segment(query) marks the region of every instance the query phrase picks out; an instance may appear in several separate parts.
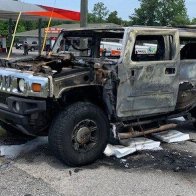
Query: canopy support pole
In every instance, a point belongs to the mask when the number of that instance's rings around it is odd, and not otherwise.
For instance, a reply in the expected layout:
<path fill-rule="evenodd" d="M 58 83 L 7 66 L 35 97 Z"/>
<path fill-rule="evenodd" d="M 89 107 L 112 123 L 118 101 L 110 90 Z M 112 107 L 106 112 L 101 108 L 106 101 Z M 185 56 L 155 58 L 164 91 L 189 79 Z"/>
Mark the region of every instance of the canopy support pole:
<path fill-rule="evenodd" d="M 42 53 L 42 19 L 40 18 L 38 22 L 38 37 L 39 51 L 38 50 L 39 53 L 39 57 Z"/>
<path fill-rule="evenodd" d="M 11 18 L 10 18 L 8 22 L 8 40 L 7 51 L 8 54 L 9 50 L 11 44 L 12 38 L 12 30 L 13 22 Z"/>
<path fill-rule="evenodd" d="M 80 17 L 80 26 L 81 28 L 85 28 L 87 27 L 88 19 L 88 0 L 81 0 Z M 88 47 L 88 40 L 84 38 L 81 38 L 80 41 L 80 49 L 84 49 Z M 87 56 L 87 51 L 81 51 L 80 54 L 82 56 Z"/>
<path fill-rule="evenodd" d="M 11 53 L 14 42 L 15 37 L 18 25 L 18 23 L 19 23 L 22 12 L 20 12 L 17 19 L 14 31 L 12 38 L 10 47 L 9 52 L 7 58 L 7 60 L 9 60 Z"/>

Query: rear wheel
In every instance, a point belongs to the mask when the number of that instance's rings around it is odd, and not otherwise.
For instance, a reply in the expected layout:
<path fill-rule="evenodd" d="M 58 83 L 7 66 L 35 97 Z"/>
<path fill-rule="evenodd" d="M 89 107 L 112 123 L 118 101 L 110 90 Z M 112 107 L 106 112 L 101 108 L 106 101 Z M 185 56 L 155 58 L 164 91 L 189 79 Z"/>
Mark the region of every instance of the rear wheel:
<path fill-rule="evenodd" d="M 56 156 L 61 160 L 68 165 L 73 166 L 80 166 L 84 165 L 89 164 L 97 160 L 103 152 L 107 144 L 109 129 L 109 124 L 107 119 L 103 111 L 96 106 L 90 103 L 79 102 L 74 104 L 70 106 L 59 114 L 54 121 L 51 126 L 49 133 L 49 143 L 50 147 Z"/>

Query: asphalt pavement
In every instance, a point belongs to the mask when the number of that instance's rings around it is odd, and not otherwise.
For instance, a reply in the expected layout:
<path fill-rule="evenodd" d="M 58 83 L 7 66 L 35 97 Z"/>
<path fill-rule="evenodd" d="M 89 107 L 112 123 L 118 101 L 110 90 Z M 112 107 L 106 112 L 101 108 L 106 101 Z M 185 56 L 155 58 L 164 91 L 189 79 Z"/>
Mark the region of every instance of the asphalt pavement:
<path fill-rule="evenodd" d="M 10 58 L 10 59 L 21 58 L 19 57 L 24 57 L 23 52 L 24 54 L 24 50 L 18 49 L 17 49 L 14 47 L 13 46 L 12 52 Z M 38 51 L 37 50 L 32 52 L 30 50 L 28 56 L 37 56 L 38 55 Z M 7 53 L 0 53 L 0 59 L 7 59 L 8 55 Z"/>
<path fill-rule="evenodd" d="M 118 159 L 113 157 L 103 157 L 95 163 L 91 165 L 79 168 L 70 168 L 58 161 L 50 152 L 47 144 L 41 146 L 29 153 L 20 155 L 19 157 L 11 160 L 4 157 L 0 157 L 0 195 L 5 196 L 17 196 L 28 196 L 49 195 L 53 196 L 60 195 L 106 195 L 138 195 L 161 196 L 165 195 L 170 196 L 196 196 L 196 130 L 190 125 L 180 129 L 181 131 L 190 133 L 191 140 L 185 142 L 174 144 L 162 144 L 163 150 L 159 151 L 144 151 L 135 153 L 122 159 Z M 12 138 L 5 136 L 0 136 L 0 145 L 7 144 L 18 144 L 26 142 L 27 138 Z"/>

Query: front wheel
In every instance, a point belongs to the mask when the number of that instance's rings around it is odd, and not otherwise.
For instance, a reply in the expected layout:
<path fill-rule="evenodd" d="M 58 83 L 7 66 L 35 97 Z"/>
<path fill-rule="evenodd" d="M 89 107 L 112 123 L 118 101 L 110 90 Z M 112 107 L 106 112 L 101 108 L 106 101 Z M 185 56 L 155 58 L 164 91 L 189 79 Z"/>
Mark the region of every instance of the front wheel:
<path fill-rule="evenodd" d="M 84 165 L 89 164 L 97 160 L 103 152 L 107 144 L 109 129 L 109 124 L 106 116 L 101 109 L 94 105 L 90 103 L 79 102 L 70 106 L 59 114 L 53 122 L 50 129 L 49 134 L 49 144 L 51 149 L 57 157 L 61 160 L 66 164 L 72 166 L 80 166 Z"/>

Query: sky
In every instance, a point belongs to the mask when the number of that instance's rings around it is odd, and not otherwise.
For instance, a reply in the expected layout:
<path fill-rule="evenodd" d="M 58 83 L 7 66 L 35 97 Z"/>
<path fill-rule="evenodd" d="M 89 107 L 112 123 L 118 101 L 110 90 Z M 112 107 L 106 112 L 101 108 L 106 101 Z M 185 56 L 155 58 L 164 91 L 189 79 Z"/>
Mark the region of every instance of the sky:
<path fill-rule="evenodd" d="M 128 19 L 130 15 L 134 13 L 134 9 L 139 7 L 139 1 L 137 0 L 89 0 L 89 12 L 91 12 L 95 3 L 102 2 L 105 4 L 110 11 L 114 11 L 114 10 L 118 11 L 120 17 L 121 17 L 124 19 Z M 78 11 L 80 10 L 80 0 L 21 0 L 21 1 L 29 3 L 37 4 L 42 5 L 47 5 L 53 7 L 53 6 L 56 7 L 64 9 L 68 9 Z M 186 4 L 188 12 L 189 17 L 192 18 L 196 17 L 196 0 L 186 0 Z"/>

